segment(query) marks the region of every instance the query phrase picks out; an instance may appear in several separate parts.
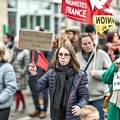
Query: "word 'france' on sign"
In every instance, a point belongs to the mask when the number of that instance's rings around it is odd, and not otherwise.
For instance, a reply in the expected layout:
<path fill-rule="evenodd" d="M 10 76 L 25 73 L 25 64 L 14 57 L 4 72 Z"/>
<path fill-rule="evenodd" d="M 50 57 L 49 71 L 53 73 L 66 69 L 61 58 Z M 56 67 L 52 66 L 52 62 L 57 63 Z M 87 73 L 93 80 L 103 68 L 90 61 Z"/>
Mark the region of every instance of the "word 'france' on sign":
<path fill-rule="evenodd" d="M 52 50 L 52 39 L 53 33 L 47 32 L 38 31 L 28 30 L 20 30 L 19 33 L 19 46 L 18 44 L 19 48 L 22 48 L 35 50 L 50 51 Z"/>
<path fill-rule="evenodd" d="M 62 0 L 62 4 L 61 13 L 65 14 L 68 18 L 82 22 L 91 23 L 92 23 L 92 10 L 91 5 L 89 0 L 80 0 L 82 1 L 78 0 Z"/>

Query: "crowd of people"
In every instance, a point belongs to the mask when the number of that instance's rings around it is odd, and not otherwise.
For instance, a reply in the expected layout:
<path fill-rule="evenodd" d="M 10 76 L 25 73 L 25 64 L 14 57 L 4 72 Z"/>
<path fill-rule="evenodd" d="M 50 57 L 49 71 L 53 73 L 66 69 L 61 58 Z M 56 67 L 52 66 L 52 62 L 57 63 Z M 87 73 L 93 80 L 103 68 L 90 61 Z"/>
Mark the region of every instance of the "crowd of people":
<path fill-rule="evenodd" d="M 104 97 L 107 93 L 112 92 L 111 97 L 109 101 L 108 110 L 108 120 L 120 120 L 120 110 L 119 97 L 120 99 L 119 89 L 114 89 L 114 84 L 115 74 L 119 73 L 120 65 L 120 34 L 116 31 L 111 31 L 113 32 L 106 31 L 101 34 L 96 32 L 95 25 L 87 24 L 83 33 L 78 26 L 73 26 L 67 27 L 62 27 L 59 35 L 56 35 L 52 45 L 52 52 L 44 51 L 34 51 L 34 62 L 32 62 L 33 52 L 32 50 L 22 49 L 18 47 L 19 41 L 19 36 L 14 37 L 9 33 L 5 33 L 3 36 L 3 42 L 0 42 L 0 87 L 0 116 L 0 120 L 8 120 L 10 113 L 10 108 L 14 100 L 16 104 L 14 112 L 10 114 L 12 117 L 16 116 L 25 111 L 26 107 L 26 102 L 23 90 L 27 88 L 28 84 L 31 90 L 30 95 L 33 100 L 34 107 L 32 112 L 27 114 L 31 117 L 39 116 L 41 120 L 47 117 L 46 111 L 47 113 L 48 104 L 50 104 L 50 117 L 53 120 L 104 120 L 105 114 L 103 110 L 102 106 L 104 102 Z M 48 63 L 48 70 L 36 65 L 40 54 L 44 56 Z M 44 31 L 44 29 L 40 26 L 36 26 L 33 31 Z M 39 98 L 41 93 L 43 101 L 43 107 L 40 106 Z M 19 111 L 19 106 L 21 100 L 23 106 L 21 111 Z M 50 98 L 50 103 L 49 102 L 49 96 Z"/>

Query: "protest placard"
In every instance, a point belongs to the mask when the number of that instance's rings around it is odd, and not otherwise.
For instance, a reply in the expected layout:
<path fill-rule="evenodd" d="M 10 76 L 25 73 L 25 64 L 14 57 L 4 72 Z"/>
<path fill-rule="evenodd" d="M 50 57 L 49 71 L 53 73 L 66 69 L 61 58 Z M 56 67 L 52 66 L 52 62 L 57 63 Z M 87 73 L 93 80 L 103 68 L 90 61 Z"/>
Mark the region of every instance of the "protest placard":
<path fill-rule="evenodd" d="M 50 51 L 52 50 L 52 39 L 53 33 L 47 32 L 38 31 L 28 30 L 20 30 L 19 33 L 19 48 L 30 49 L 35 50 Z"/>

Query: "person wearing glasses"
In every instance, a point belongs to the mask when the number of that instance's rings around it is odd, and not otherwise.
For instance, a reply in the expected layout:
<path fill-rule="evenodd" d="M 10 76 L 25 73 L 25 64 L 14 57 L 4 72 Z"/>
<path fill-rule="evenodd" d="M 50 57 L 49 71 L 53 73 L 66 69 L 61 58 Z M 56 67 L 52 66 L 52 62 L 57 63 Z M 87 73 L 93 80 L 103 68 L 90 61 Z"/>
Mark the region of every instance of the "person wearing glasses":
<path fill-rule="evenodd" d="M 51 62 L 51 65 L 52 69 L 51 69 L 45 74 L 40 78 L 38 80 L 38 73 L 36 72 L 36 68 L 35 64 L 30 63 L 29 70 L 30 74 L 29 79 L 29 84 L 30 88 L 33 93 L 38 93 L 42 91 L 47 88 L 49 88 L 50 96 L 50 116 L 52 120 L 79 120 L 80 108 L 85 105 L 88 104 L 89 95 L 87 86 L 88 82 L 87 76 L 86 73 L 80 70 L 79 71 L 80 67 L 79 61 L 78 63 L 74 50 L 74 48 L 69 44 L 65 43 L 59 47 L 56 52 L 54 57 Z"/>
<path fill-rule="evenodd" d="M 89 99 L 89 104 L 97 108 L 99 112 L 100 116 L 100 120 L 104 120 L 104 111 L 102 109 L 103 99 L 104 95 L 108 93 L 109 92 L 109 88 L 108 85 L 104 84 L 102 80 L 102 75 L 106 69 L 108 69 L 110 67 L 111 63 L 110 56 L 109 58 L 108 54 L 101 49 L 100 50 L 99 46 L 95 45 L 94 42 L 93 38 L 88 34 L 87 33 L 82 35 L 81 35 L 79 40 L 79 44 L 81 48 L 81 51 L 76 54 L 77 58 L 80 63 L 81 67 L 81 70 L 86 71 L 86 72 L 88 76 L 88 81 Z"/>

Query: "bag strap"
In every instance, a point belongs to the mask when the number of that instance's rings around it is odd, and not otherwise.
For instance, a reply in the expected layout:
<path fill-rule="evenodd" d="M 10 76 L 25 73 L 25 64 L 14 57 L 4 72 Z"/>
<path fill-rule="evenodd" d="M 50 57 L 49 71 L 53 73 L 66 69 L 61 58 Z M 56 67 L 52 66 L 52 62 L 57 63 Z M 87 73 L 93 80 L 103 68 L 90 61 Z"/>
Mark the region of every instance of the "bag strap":
<path fill-rule="evenodd" d="M 90 63 L 94 56 L 94 53 L 91 58 L 87 64 L 84 70 L 84 73 L 86 71 Z"/>

